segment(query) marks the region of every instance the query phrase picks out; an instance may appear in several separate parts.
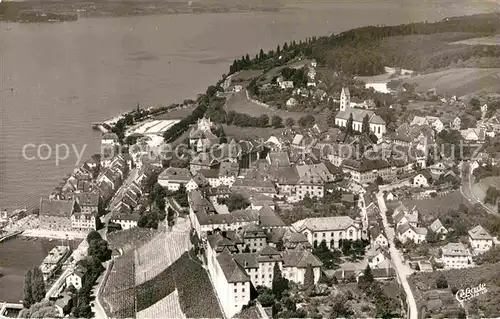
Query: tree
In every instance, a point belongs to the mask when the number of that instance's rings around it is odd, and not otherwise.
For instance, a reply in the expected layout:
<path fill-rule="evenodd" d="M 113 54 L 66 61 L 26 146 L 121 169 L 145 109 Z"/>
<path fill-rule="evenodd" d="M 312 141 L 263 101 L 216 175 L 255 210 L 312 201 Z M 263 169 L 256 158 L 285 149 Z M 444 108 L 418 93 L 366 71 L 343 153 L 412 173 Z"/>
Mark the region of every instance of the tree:
<path fill-rule="evenodd" d="M 277 300 L 281 300 L 284 291 L 288 289 L 289 285 L 288 280 L 284 278 L 283 278 L 281 270 L 277 262 L 274 265 L 273 271 L 272 292 L 276 298 Z"/>
<path fill-rule="evenodd" d="M 247 198 L 242 195 L 238 193 L 231 193 L 228 198 L 219 201 L 220 204 L 225 204 L 228 208 L 229 211 L 239 210 L 244 209 L 250 206 L 250 202 Z"/>
<path fill-rule="evenodd" d="M 108 245 L 107 241 L 106 241 L 101 238 L 102 239 L 94 239 L 90 241 L 89 246 L 87 252 L 88 255 L 95 258 L 101 262 L 105 262 L 111 258 L 111 251 L 108 247 Z"/>
<path fill-rule="evenodd" d="M 45 285 L 42 272 L 41 272 L 40 268 L 35 266 L 31 271 L 32 294 L 32 295 L 34 303 L 35 302 L 39 302 L 44 299 L 46 294 Z"/>
<path fill-rule="evenodd" d="M 368 115 L 367 113 L 363 119 L 362 126 L 362 133 L 366 133 L 368 134 L 370 132 L 369 119 Z"/>
<path fill-rule="evenodd" d="M 436 280 L 436 287 L 439 289 L 444 289 L 448 288 L 448 284 L 445 276 L 444 275 L 440 275 Z"/>
<path fill-rule="evenodd" d="M 259 295 L 257 299 L 261 303 L 263 307 L 267 307 L 271 306 L 275 303 L 274 298 L 275 297 L 271 294 L 266 292 L 267 293 L 259 294 Z"/>
<path fill-rule="evenodd" d="M 100 234 L 96 231 L 91 231 L 87 236 L 86 241 L 87 239 L 87 243 L 89 243 L 94 240 L 102 240 L 102 238 Z"/>
<path fill-rule="evenodd" d="M 23 305 L 25 308 L 29 308 L 33 303 L 32 286 L 31 276 L 32 277 L 31 269 L 30 269 L 26 272 L 25 277 L 24 285 L 23 298 Z"/>
<path fill-rule="evenodd" d="M 368 264 L 363 273 L 363 277 L 364 281 L 369 282 L 371 282 L 370 283 L 374 281 L 374 278 L 369 265 Z"/>
<path fill-rule="evenodd" d="M 271 119 L 271 125 L 275 128 L 279 128 L 283 127 L 283 120 L 280 116 L 274 115 Z"/>
<path fill-rule="evenodd" d="M 300 118 L 299 121 L 299 125 L 302 127 L 310 127 L 314 125 L 315 121 L 315 120 L 314 116 L 310 115 L 310 114 Z"/>
<path fill-rule="evenodd" d="M 351 113 L 348 120 L 346 124 L 346 128 L 347 134 L 351 134 L 352 136 L 353 132 L 353 114 Z"/>
<path fill-rule="evenodd" d="M 342 294 L 337 294 L 332 300 L 331 304 L 330 302 L 331 307 L 330 318 L 332 319 L 341 318 L 345 318 L 349 317 L 353 315 L 353 311 L 352 311 L 348 300 L 346 296 Z"/>
<path fill-rule="evenodd" d="M 266 114 L 261 115 L 258 119 L 258 122 L 260 127 L 267 127 L 269 124 L 269 116 Z"/>
<path fill-rule="evenodd" d="M 288 117 L 287 119 L 286 117 L 285 123 L 286 127 L 292 128 L 291 127 L 295 126 L 295 121 L 292 117 Z"/>
<path fill-rule="evenodd" d="M 304 285 L 307 291 L 311 292 L 314 287 L 314 275 L 313 268 L 311 264 L 307 264 L 305 273 L 304 278 Z"/>

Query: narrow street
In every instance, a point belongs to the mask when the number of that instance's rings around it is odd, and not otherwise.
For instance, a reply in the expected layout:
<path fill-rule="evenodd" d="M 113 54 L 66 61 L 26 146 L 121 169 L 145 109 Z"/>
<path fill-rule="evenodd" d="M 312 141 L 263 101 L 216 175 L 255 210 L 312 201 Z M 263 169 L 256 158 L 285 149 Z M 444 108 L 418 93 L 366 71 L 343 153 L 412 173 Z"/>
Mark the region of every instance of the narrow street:
<path fill-rule="evenodd" d="M 111 217 L 111 213 L 113 210 L 119 203 L 120 202 L 124 192 L 134 181 L 137 177 L 138 172 L 137 168 L 133 168 L 132 170 L 131 168 L 129 175 L 125 181 L 115 194 L 111 200 L 107 208 L 110 213 L 107 214 L 101 217 L 101 220 L 103 224 L 107 224 L 109 221 Z"/>
<path fill-rule="evenodd" d="M 390 246 L 389 250 L 390 254 L 398 275 L 399 280 L 402 285 L 407 297 L 408 311 L 408 319 L 418 319 L 418 314 L 417 305 L 411 289 L 407 279 L 407 276 L 411 275 L 413 271 L 407 266 L 403 264 L 400 253 L 396 248 L 394 243 L 395 233 L 394 228 L 390 227 L 387 220 L 386 215 L 387 208 L 383 196 L 383 191 L 380 191 L 377 195 L 377 199 L 384 228 L 389 241 L 390 241 Z"/>
<path fill-rule="evenodd" d="M 92 290 L 92 294 L 95 296 L 95 300 L 92 303 L 91 307 L 92 311 L 94 314 L 94 318 L 101 319 L 107 319 L 108 317 L 102 306 L 99 301 L 99 292 L 103 283 L 103 281 L 109 269 L 111 261 L 108 261 L 104 263 L 105 271 L 98 277 L 97 281 Z"/>

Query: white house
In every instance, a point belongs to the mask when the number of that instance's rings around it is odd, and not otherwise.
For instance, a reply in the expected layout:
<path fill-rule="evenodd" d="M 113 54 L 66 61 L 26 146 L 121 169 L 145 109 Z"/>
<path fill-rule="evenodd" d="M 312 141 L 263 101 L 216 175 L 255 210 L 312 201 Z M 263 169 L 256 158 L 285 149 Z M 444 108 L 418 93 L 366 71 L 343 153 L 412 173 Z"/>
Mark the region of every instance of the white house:
<path fill-rule="evenodd" d="M 403 243 L 404 243 L 409 240 L 413 240 L 417 244 L 422 242 L 426 240 L 425 239 L 427 234 L 427 230 L 426 228 L 416 227 L 410 226 L 409 222 L 397 227 L 397 235 L 399 240 Z"/>
<path fill-rule="evenodd" d="M 67 277 L 66 278 L 66 286 L 70 286 L 71 285 L 77 290 L 81 289 L 84 275 L 85 275 L 86 271 L 86 270 L 83 266 L 79 265 L 71 272 L 71 274 Z"/>
<path fill-rule="evenodd" d="M 387 238 L 381 230 L 379 226 L 377 225 L 376 225 L 371 228 L 370 229 L 370 236 L 371 242 L 373 246 L 387 247 L 389 243 Z"/>
<path fill-rule="evenodd" d="M 467 128 L 469 129 L 461 130 L 460 132 L 465 141 L 472 142 L 480 142 L 478 143 L 484 142 L 485 138 L 485 133 L 483 129 L 475 128 Z"/>
<path fill-rule="evenodd" d="M 387 251 L 383 248 L 379 246 L 376 247 L 372 245 L 367 251 L 365 255 L 366 255 L 368 262 L 368 264 L 372 269 L 375 268 L 383 262 L 387 260 L 390 260 L 390 255 L 388 251 Z"/>
<path fill-rule="evenodd" d="M 429 172 L 425 170 L 418 174 L 413 178 L 412 183 L 414 187 L 429 187 L 429 186 L 432 181 L 432 177 Z"/>
<path fill-rule="evenodd" d="M 461 121 L 460 117 L 457 116 L 452 122 L 450 125 L 450 128 L 454 130 L 460 130 L 461 126 Z"/>
<path fill-rule="evenodd" d="M 428 125 L 432 127 L 437 133 L 441 132 L 444 128 L 444 124 L 443 123 L 439 118 L 432 116 L 421 117 L 416 115 L 410 124 L 410 126 L 418 125 L 416 126 Z"/>
<path fill-rule="evenodd" d="M 480 225 L 479 225 L 468 231 L 470 244 L 474 252 L 482 253 L 487 251 L 492 248 L 493 244 L 493 237 Z"/>
<path fill-rule="evenodd" d="M 308 218 L 300 220 L 292 224 L 292 227 L 298 232 L 304 235 L 308 239 L 309 243 L 315 247 L 319 245 L 324 240 L 331 249 L 339 247 L 339 240 L 356 240 L 361 239 L 361 219 L 357 218 L 354 220 L 348 216 L 337 216 L 333 217 L 328 217 Z"/>
<path fill-rule="evenodd" d="M 467 247 L 461 243 L 449 243 L 441 248 L 442 252 L 442 256 L 441 260 L 443 264 L 446 269 L 461 268 L 465 268 L 471 266 L 472 262 L 472 256 Z"/>
<path fill-rule="evenodd" d="M 119 224 L 122 228 L 124 230 L 132 228 L 137 227 L 137 224 L 140 217 L 139 215 L 130 213 L 131 214 L 115 214 L 111 217 L 110 221 L 114 223 Z"/>
<path fill-rule="evenodd" d="M 179 190 L 180 186 L 183 185 L 185 186 L 191 179 L 191 175 L 189 170 L 185 168 L 181 168 L 169 167 L 160 174 L 158 178 L 158 182 L 162 187 L 166 188 L 171 191 L 175 191 Z"/>
<path fill-rule="evenodd" d="M 436 219 L 429 227 L 429 229 L 433 232 L 437 234 L 440 234 L 443 238 L 448 232 L 448 230 L 444 227 L 439 219 Z"/>
<path fill-rule="evenodd" d="M 289 98 L 286 103 L 286 106 L 291 107 L 293 107 L 297 105 L 298 103 L 296 99 L 292 97 L 293 98 Z"/>

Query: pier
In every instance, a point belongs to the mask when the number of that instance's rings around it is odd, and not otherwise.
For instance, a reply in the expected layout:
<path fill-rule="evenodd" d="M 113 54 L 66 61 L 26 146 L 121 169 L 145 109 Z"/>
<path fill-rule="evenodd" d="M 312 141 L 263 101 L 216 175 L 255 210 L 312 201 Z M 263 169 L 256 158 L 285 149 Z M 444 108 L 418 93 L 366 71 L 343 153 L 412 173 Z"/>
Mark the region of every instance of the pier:
<path fill-rule="evenodd" d="M 9 233 L 8 233 L 0 238 L 0 243 L 1 243 L 9 239 L 13 238 L 22 233 L 23 233 L 23 230 L 18 230 L 20 231 L 16 231 Z"/>

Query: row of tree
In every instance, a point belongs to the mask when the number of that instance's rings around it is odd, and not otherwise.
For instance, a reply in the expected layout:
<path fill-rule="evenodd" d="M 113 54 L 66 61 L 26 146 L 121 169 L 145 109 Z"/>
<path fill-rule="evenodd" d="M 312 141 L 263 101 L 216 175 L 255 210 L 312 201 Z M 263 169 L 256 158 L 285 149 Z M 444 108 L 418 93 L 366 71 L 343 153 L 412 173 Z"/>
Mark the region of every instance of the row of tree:
<path fill-rule="evenodd" d="M 23 306 L 26 308 L 30 308 L 32 305 L 41 301 L 45 298 L 46 293 L 44 280 L 43 275 L 39 267 L 36 266 L 31 269 L 27 271 L 25 275 L 23 299 Z"/>
<path fill-rule="evenodd" d="M 187 131 L 190 126 L 205 115 L 205 113 L 211 104 L 217 102 L 219 105 L 225 99 L 217 97 L 217 92 L 224 90 L 221 86 L 224 80 L 220 80 L 216 86 L 212 85 L 208 87 L 205 94 L 202 94 L 198 97 L 197 102 L 198 106 L 193 110 L 191 114 L 186 117 L 179 122 L 175 124 L 165 132 L 163 136 L 166 143 L 169 143 L 174 141 L 185 132 Z"/>

